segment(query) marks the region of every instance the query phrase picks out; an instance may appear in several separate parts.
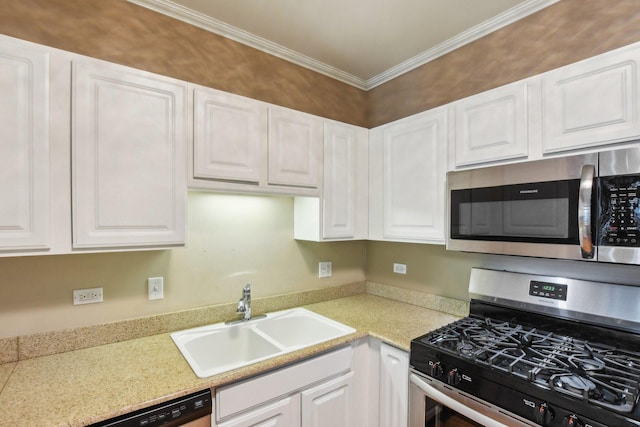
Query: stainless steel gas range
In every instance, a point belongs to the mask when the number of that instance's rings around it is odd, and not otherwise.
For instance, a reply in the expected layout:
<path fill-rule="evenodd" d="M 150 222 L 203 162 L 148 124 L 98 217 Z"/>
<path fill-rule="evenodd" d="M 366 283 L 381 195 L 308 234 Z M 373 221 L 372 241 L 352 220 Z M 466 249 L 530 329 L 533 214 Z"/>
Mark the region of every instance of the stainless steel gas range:
<path fill-rule="evenodd" d="M 469 316 L 411 341 L 410 360 L 410 427 L 439 426 L 526 426 L 609 427 L 640 426 L 640 287 L 592 282 L 580 280 L 479 269 L 472 269 L 469 289 L 472 300 Z"/>

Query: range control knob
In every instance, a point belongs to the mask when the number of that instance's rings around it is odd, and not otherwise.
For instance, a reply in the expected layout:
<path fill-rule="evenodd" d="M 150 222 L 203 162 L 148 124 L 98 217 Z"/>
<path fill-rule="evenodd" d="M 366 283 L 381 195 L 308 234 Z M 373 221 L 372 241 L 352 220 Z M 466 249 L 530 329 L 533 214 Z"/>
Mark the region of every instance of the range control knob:
<path fill-rule="evenodd" d="M 535 414 L 534 414 L 536 422 L 544 426 L 551 422 L 554 417 L 554 413 L 547 403 L 540 403 L 535 409 Z"/>
<path fill-rule="evenodd" d="M 440 362 L 430 362 L 430 372 L 431 376 L 436 377 L 440 377 L 444 374 L 443 368 Z"/>
<path fill-rule="evenodd" d="M 459 373 L 457 368 L 453 368 L 448 372 L 447 377 L 447 381 L 449 385 L 453 385 L 454 386 L 459 384 L 461 380 L 461 374 Z"/>
<path fill-rule="evenodd" d="M 573 414 L 564 418 L 563 423 L 563 427 L 584 427 L 585 425 L 578 417 L 577 415 Z"/>

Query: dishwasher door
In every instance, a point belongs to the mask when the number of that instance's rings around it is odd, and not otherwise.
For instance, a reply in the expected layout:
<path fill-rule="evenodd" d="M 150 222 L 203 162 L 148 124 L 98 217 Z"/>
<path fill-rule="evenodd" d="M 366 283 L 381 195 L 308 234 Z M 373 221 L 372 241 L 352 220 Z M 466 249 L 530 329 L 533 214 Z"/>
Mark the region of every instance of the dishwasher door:
<path fill-rule="evenodd" d="M 211 395 L 211 391 L 207 389 L 203 391 L 195 393 L 176 399 L 97 423 L 93 424 L 87 427 L 164 427 L 211 427 L 212 400 Z"/>
<path fill-rule="evenodd" d="M 181 427 L 210 427 L 212 426 L 211 415 L 208 415 L 208 416 L 191 421 L 186 424 L 182 424 Z"/>

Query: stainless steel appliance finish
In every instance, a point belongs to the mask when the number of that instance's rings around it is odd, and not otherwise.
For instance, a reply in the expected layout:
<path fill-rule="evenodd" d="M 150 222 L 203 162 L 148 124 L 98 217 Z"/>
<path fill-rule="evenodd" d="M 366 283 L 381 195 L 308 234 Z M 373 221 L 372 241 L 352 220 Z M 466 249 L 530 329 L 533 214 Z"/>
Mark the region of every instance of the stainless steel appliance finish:
<path fill-rule="evenodd" d="M 636 264 L 640 264 L 640 147 L 620 150 L 452 172 L 447 175 L 448 189 L 448 224 L 447 249 L 474 252 Z"/>
<path fill-rule="evenodd" d="M 159 404 L 111 419 L 94 424 L 88 427 L 165 427 L 211 427 L 212 400 L 211 391 L 207 389 L 203 391 L 194 393 L 183 397 Z"/>
<path fill-rule="evenodd" d="M 640 299 L 640 287 L 592 282 L 554 277 L 478 269 L 473 269 L 470 282 L 471 311 L 469 316 L 411 341 L 410 412 L 411 427 L 447 425 L 447 419 L 461 417 L 465 426 L 577 426 L 581 427 L 640 426 L 640 310 L 635 306 Z M 446 407 L 449 415 L 437 425 L 434 420 Z"/>

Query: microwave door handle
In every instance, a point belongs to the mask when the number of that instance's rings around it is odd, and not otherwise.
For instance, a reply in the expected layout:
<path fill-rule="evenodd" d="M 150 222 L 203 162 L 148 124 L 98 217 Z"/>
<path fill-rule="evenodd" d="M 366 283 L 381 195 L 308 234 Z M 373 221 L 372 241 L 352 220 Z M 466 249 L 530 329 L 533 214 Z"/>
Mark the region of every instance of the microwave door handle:
<path fill-rule="evenodd" d="M 594 258 L 595 249 L 594 249 L 591 230 L 591 206 L 593 185 L 595 173 L 595 166 L 588 164 L 583 166 L 581 174 L 578 202 L 578 226 L 580 247 L 582 258 L 586 259 L 590 259 Z"/>

